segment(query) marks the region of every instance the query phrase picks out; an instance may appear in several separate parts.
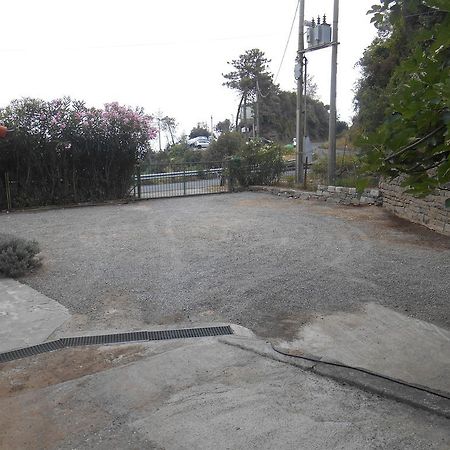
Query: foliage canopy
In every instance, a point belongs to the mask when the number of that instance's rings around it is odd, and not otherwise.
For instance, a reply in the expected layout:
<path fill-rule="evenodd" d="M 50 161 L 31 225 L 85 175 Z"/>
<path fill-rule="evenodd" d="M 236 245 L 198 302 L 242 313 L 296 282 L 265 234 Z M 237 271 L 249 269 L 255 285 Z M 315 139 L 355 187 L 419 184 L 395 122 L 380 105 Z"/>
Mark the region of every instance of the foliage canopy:
<path fill-rule="evenodd" d="M 449 75 L 450 61 L 450 2 L 446 0 L 386 0 L 380 5 L 374 5 L 369 13 L 373 14 L 372 21 L 379 29 L 379 34 L 361 59 L 362 77 L 357 87 L 355 101 L 357 110 L 356 123 L 360 130 L 362 144 L 367 153 L 368 168 L 388 177 L 404 176 L 404 184 L 413 192 L 423 195 L 450 181 L 450 79 Z"/>
<path fill-rule="evenodd" d="M 296 125 L 296 93 L 282 90 L 273 82 L 273 75 L 269 69 L 270 60 L 266 58 L 264 52 L 258 49 L 251 49 L 240 55 L 238 59 L 228 62 L 235 69 L 224 75 L 225 80 L 224 85 L 238 92 L 241 96 L 238 111 L 249 102 L 255 112 L 257 99 L 260 104 L 260 135 L 271 140 L 284 143 L 290 143 L 295 135 Z M 307 87 L 307 125 L 308 135 L 314 140 L 325 139 L 328 133 L 328 111 L 325 105 L 315 97 L 316 87 L 312 80 L 308 78 Z"/>

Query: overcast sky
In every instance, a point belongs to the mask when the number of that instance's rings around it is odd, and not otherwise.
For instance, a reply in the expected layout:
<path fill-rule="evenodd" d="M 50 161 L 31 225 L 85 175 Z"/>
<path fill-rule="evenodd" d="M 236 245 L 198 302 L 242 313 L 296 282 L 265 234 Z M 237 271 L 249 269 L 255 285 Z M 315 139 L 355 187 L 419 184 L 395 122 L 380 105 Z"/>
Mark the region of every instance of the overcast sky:
<path fill-rule="evenodd" d="M 278 71 L 298 0 L 230 0 L 223 2 L 200 0 L 124 0 L 16 0 L 2 3 L 0 22 L 0 51 L 1 65 L 0 106 L 6 106 L 12 99 L 28 96 L 46 99 L 68 96 L 86 101 L 88 105 L 101 106 L 106 102 L 116 101 L 133 106 L 143 106 L 148 113 L 161 113 L 174 117 L 180 125 L 177 133 L 188 132 L 198 122 L 210 122 L 210 116 L 216 122 L 235 115 L 239 97 L 234 92 L 222 86 L 222 74 L 232 69 L 227 63 L 249 49 L 260 48 L 271 61 L 270 68 L 275 75 Z M 341 119 L 350 120 L 352 113 L 352 91 L 359 72 L 353 67 L 375 35 L 375 31 L 366 12 L 376 0 L 340 0 L 337 107 Z M 328 105 L 331 49 L 324 49 L 309 54 L 309 70 L 318 85 L 320 98 Z M 294 68 L 297 44 L 298 24 L 296 19 L 290 43 L 277 81 L 283 90 L 295 89 Z M 328 22 L 332 21 L 333 0 L 305 0 L 305 19 L 327 13 Z"/>

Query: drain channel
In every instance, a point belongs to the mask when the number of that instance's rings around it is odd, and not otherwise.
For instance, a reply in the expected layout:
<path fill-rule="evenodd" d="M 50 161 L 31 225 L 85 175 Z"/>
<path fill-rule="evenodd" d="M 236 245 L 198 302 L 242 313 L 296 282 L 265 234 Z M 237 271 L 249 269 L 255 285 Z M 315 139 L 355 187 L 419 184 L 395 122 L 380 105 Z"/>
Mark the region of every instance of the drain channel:
<path fill-rule="evenodd" d="M 60 349 L 70 347 L 107 344 L 132 342 L 165 340 L 230 335 L 234 333 L 230 326 L 219 326 L 217 327 L 206 327 L 168 330 L 150 331 L 143 331 L 102 335 L 63 338 L 56 340 L 3 353 L 0 353 L 0 363 L 2 363 L 24 358 Z"/>

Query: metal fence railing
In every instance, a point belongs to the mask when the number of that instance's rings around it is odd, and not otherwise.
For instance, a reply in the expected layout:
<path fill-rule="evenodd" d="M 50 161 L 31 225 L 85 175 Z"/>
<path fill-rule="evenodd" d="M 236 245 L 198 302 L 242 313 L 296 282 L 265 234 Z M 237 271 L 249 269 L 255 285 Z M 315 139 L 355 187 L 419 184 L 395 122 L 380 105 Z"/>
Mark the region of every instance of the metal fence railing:
<path fill-rule="evenodd" d="M 151 165 L 149 169 L 144 174 L 138 166 L 130 194 L 137 198 L 152 198 L 175 197 L 208 194 L 230 192 L 230 185 L 226 172 L 224 163 L 189 163 L 187 164 L 159 164 Z"/>
<path fill-rule="evenodd" d="M 296 177 L 296 160 L 285 161 L 284 167 L 282 172 L 280 176 L 279 182 L 282 184 L 290 184 L 294 185 Z M 306 157 L 303 164 L 303 174 L 302 172 L 303 179 L 303 188 L 306 189 L 308 177 L 309 173 L 310 175 L 310 170 L 312 166 L 312 162 Z"/>

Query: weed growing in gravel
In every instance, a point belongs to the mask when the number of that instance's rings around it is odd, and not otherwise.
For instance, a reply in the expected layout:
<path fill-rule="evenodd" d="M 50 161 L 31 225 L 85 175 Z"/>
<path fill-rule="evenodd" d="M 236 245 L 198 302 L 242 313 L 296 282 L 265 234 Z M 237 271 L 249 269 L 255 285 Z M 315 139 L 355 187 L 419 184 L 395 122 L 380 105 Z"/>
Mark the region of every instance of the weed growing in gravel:
<path fill-rule="evenodd" d="M 7 276 L 14 277 L 18 277 L 37 267 L 42 263 L 38 255 L 40 251 L 39 244 L 35 241 L 26 240 L 5 234 L 0 234 L 0 272 Z"/>

